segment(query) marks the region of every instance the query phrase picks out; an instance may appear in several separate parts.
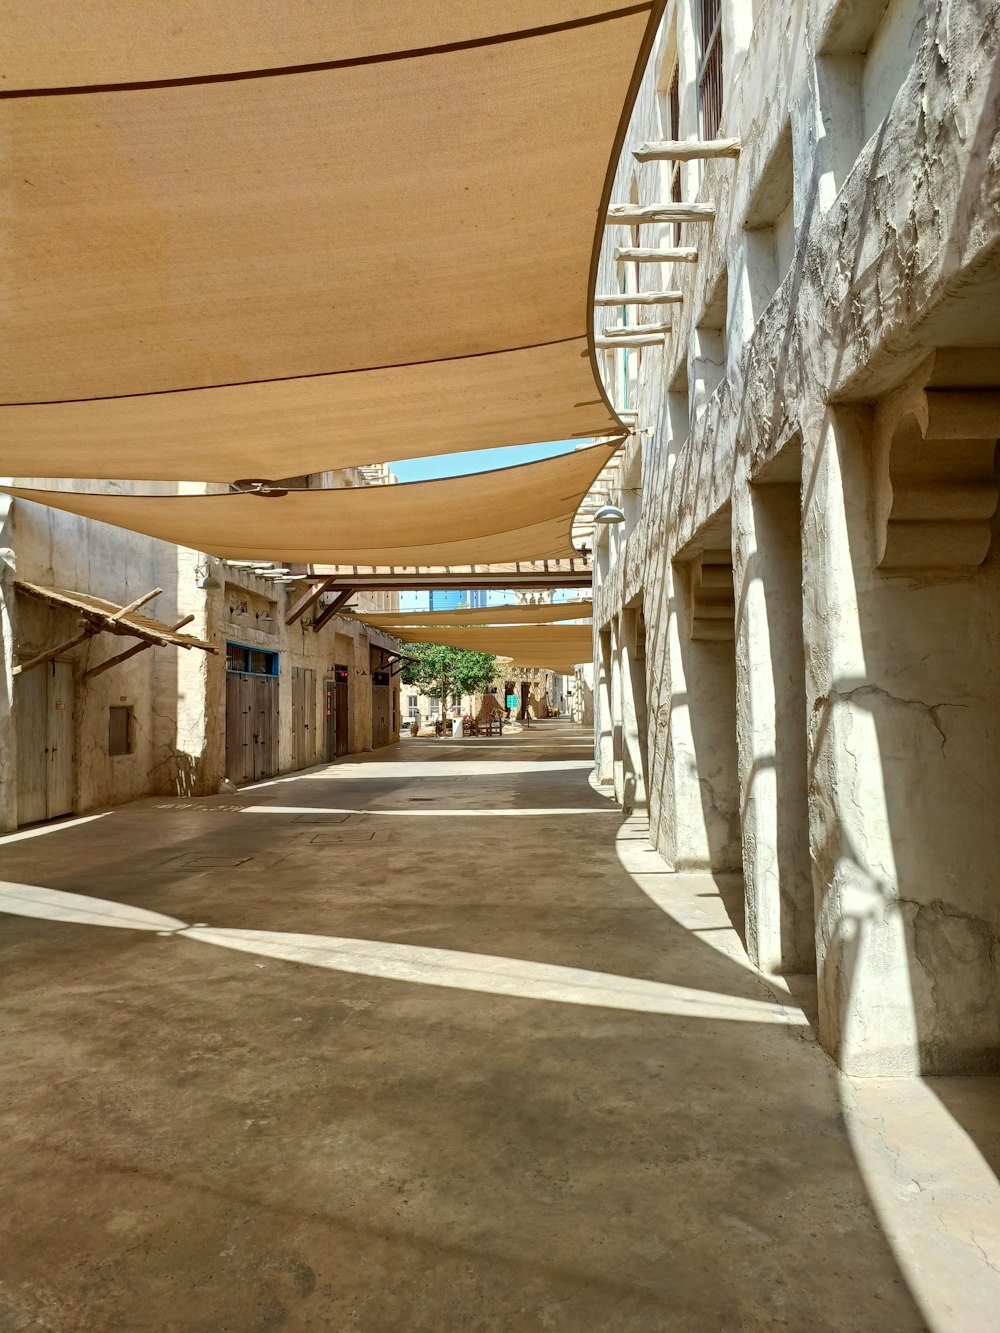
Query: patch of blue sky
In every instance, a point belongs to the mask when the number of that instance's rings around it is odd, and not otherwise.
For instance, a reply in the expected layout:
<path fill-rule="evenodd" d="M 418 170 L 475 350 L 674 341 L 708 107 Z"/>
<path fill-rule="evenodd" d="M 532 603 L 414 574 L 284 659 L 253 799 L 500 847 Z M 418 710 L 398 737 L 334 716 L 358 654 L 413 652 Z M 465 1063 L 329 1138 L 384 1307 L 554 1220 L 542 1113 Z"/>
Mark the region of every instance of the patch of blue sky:
<path fill-rule="evenodd" d="M 571 452 L 585 442 L 576 439 L 454 453 L 415 459 L 405 459 L 390 463 L 390 467 L 401 483 L 434 480 L 452 476 L 467 475 L 539 461 Z M 400 611 L 428 611 L 429 595 L 424 590 L 400 593 Z M 491 590 L 488 594 L 488 606 L 515 602 L 514 590 Z M 553 600 L 570 600 L 580 595 L 578 590 L 558 590 Z"/>
<path fill-rule="evenodd" d="M 447 454 L 422 458 L 401 460 L 390 463 L 391 470 L 401 482 L 434 480 L 452 476 L 466 475 L 534 462 L 568 453 L 580 446 L 581 440 L 550 442 Z"/>

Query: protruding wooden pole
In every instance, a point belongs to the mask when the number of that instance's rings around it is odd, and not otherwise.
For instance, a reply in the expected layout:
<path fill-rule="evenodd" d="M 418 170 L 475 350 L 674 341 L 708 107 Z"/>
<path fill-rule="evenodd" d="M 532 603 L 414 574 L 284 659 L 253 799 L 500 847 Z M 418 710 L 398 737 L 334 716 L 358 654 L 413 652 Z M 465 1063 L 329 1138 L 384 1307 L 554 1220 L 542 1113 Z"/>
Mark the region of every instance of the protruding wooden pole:
<path fill-rule="evenodd" d="M 668 161 L 685 161 L 721 158 L 735 158 L 739 156 L 742 141 L 738 138 L 733 138 L 702 141 L 698 140 L 682 141 L 673 140 L 646 142 L 633 151 L 633 155 L 637 161 L 644 162 L 653 160 Z"/>
<path fill-rule="evenodd" d="M 22 664 L 15 665 L 12 669 L 12 676 L 16 676 L 33 669 L 49 661 L 101 632 L 102 627 L 97 624 L 88 624 L 82 632 Z"/>
<path fill-rule="evenodd" d="M 615 204 L 609 206 L 606 218 L 606 225 L 636 225 L 656 223 L 711 223 L 715 217 L 715 205 L 708 203 L 661 203 L 655 205 Z"/>
<path fill-rule="evenodd" d="M 154 599 L 164 591 L 160 588 L 156 588 L 136 599 L 118 610 L 108 617 L 107 624 L 119 621 L 130 613 Z"/>
<path fill-rule="evenodd" d="M 679 263 L 694 263 L 698 261 L 698 252 L 696 248 L 682 247 L 665 248 L 641 247 L 617 247 L 614 255 L 616 262 Z"/>
<path fill-rule="evenodd" d="M 611 338 L 607 337 L 595 337 L 595 346 L 599 349 L 615 349 L 623 347 L 638 347 L 658 345 L 662 345 L 665 337 L 661 335 L 649 335 Z"/>
<path fill-rule="evenodd" d="M 635 325 L 617 325 L 605 326 L 602 332 L 604 337 L 618 340 L 633 336 L 642 336 L 652 334 L 664 335 L 672 331 L 672 325 L 661 323 L 659 324 Z"/>
<path fill-rule="evenodd" d="M 84 682 L 91 680 L 125 661 L 155 646 L 151 640 L 144 641 L 121 653 L 109 659 L 84 673 L 83 678 Z M 194 619 L 194 615 L 190 614 L 170 627 L 172 632 L 176 632 Z M 190 645 L 181 645 L 187 647 Z"/>
<path fill-rule="evenodd" d="M 612 307 L 622 305 L 648 305 L 680 303 L 683 299 L 683 293 L 679 290 L 665 290 L 644 292 L 599 294 L 594 296 L 594 305 L 600 307 Z"/>

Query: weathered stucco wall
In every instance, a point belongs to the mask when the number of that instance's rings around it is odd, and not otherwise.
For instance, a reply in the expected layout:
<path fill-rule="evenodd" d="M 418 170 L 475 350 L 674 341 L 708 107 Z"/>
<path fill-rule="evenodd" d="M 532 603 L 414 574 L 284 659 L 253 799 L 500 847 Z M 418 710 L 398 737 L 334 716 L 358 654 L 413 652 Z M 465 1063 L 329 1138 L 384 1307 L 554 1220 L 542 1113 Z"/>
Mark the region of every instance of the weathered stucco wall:
<path fill-rule="evenodd" d="M 60 655 L 73 669 L 73 812 L 80 813 L 156 793 L 198 795 L 217 791 L 225 773 L 226 685 L 226 639 L 279 652 L 278 770 L 294 767 L 291 686 L 293 667 L 305 667 L 314 671 L 315 718 L 309 762 L 320 762 L 323 754 L 323 683 L 338 662 L 349 666 L 350 752 L 372 748 L 371 645 L 397 646 L 391 635 L 337 615 L 315 634 L 306 618 L 287 628 L 284 617 L 295 594 L 282 585 L 191 551 L 30 503 L 5 501 L 1 513 L 0 547 L 7 553 L 0 565 L 0 634 L 3 690 L 10 704 L 0 708 L 0 826 L 13 829 L 17 821 L 17 684 L 10 675 L 13 666 L 75 636 L 78 616 L 13 590 L 13 579 L 91 593 L 122 605 L 159 586 L 163 592 L 143 610 L 169 625 L 193 614 L 184 631 L 216 645 L 217 654 L 154 647 L 86 682 L 84 673 L 133 645 L 133 639 L 102 634 Z M 109 755 L 109 708 L 120 705 L 132 709 L 132 753 Z M 215 590 L 198 586 L 209 571 L 221 586 Z"/>
<path fill-rule="evenodd" d="M 680 305 L 626 308 L 628 320 L 673 323 L 664 345 L 605 357 L 608 388 L 639 420 L 629 450 L 641 452 L 641 509 L 632 531 L 609 538 L 595 593 L 598 773 L 612 778 L 616 758 L 615 661 L 601 661 L 602 644 L 620 658 L 620 617 L 640 605 L 645 619 L 649 814 L 657 846 L 678 865 L 743 863 L 749 948 L 764 969 L 818 973 L 822 1039 L 845 1067 L 860 1074 L 1000 1068 L 1000 899 L 995 895 L 998 617 L 992 450 L 1000 425 L 991 415 L 1000 372 L 1000 184 L 997 173 L 999 4 L 774 0 L 760 7 L 724 5 L 725 97 L 720 135 L 742 138 L 740 159 L 680 165 L 683 198 L 714 203 L 714 225 L 684 225 L 680 244 L 698 246 L 697 264 L 618 266 L 612 250 L 636 237 L 611 227 L 600 260 L 598 290 L 679 288 Z M 680 62 L 680 138 L 698 138 L 697 35 L 688 3 L 672 3 L 638 98 L 613 196 L 650 205 L 670 198 L 671 163 L 636 164 L 629 149 L 668 136 L 665 91 L 675 56 Z M 731 640 L 692 633 L 692 563 L 720 534 L 732 566 Z M 641 245 L 673 245 L 673 226 L 643 226 Z M 900 386 L 915 398 L 908 425 L 898 426 Z"/>

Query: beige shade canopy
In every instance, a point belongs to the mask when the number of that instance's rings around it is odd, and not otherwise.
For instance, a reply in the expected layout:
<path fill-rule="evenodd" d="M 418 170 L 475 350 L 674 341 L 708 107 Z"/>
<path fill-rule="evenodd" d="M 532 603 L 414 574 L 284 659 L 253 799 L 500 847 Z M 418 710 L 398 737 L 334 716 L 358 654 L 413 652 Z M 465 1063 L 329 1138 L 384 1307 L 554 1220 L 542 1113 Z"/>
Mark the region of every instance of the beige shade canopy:
<path fill-rule="evenodd" d="M 445 626 L 494 626 L 553 623 L 562 621 L 585 620 L 589 622 L 592 612 L 592 602 L 588 600 L 575 600 L 569 602 L 534 604 L 507 604 L 482 608 L 471 608 L 447 611 L 391 612 L 358 612 L 357 617 L 370 624 L 402 631 L 414 628 Z"/>
<path fill-rule="evenodd" d="M 418 566 L 440 561 L 457 565 L 567 557 L 576 554 L 570 539 L 575 510 L 614 450 L 610 446 L 596 445 L 532 464 L 434 481 L 390 486 L 291 491 L 277 498 L 243 493 L 175 495 L 96 494 L 15 487 L 0 488 L 18 499 L 33 501 L 224 558 L 278 560 L 316 564 Z"/>
<path fill-rule="evenodd" d="M 511 658 L 517 666 L 549 668 L 567 674 L 572 672 L 576 663 L 592 660 L 592 628 L 588 625 L 561 624 L 548 626 L 513 626 L 427 629 L 422 633 L 417 630 L 392 630 L 394 634 L 405 642 L 431 642 Z"/>
<path fill-rule="evenodd" d="M 298 475 L 381 459 L 624 432 L 602 389 L 590 341 L 595 242 L 622 130 L 663 4 L 602 0 L 522 0 L 501 6 L 373 0 L 351 5 L 190 0 L 183 7 L 127 4 L 123 0 L 12 6 L 0 114 L 10 190 L 4 227 L 6 290 L 0 329 L 0 472 L 17 475 L 211 480 Z"/>

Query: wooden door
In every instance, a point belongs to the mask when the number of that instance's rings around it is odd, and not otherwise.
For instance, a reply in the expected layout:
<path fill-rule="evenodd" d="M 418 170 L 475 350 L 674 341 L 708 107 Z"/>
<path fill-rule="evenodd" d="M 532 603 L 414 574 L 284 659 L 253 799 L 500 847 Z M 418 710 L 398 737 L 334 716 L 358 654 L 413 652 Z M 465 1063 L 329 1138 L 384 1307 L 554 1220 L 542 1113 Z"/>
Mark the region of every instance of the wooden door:
<path fill-rule="evenodd" d="M 229 672 L 226 681 L 226 776 L 237 785 L 243 785 L 253 780 L 252 710 L 252 700 L 249 686 L 252 678 L 238 673 Z"/>
<path fill-rule="evenodd" d="M 253 688 L 252 699 L 253 781 L 276 775 L 277 769 L 278 707 L 278 678 L 271 676 L 250 676 Z"/>
<path fill-rule="evenodd" d="M 18 824 L 23 825 L 72 813 L 74 764 L 73 691 L 74 687 L 72 665 L 66 662 L 53 661 L 17 677 L 16 690 L 18 758 Z"/>
<path fill-rule="evenodd" d="M 372 691 L 372 749 L 384 747 L 390 743 L 390 712 L 391 704 L 390 699 L 391 691 L 389 686 L 381 684 L 373 684 Z"/>
<path fill-rule="evenodd" d="M 18 676 L 15 682 L 17 714 L 17 818 L 19 826 L 43 820 L 47 817 L 47 690 L 48 668 L 44 666 Z"/>
<path fill-rule="evenodd" d="M 74 686 L 72 665 L 68 662 L 54 661 L 46 665 L 52 669 L 47 673 L 48 697 L 48 710 L 47 742 L 48 750 L 47 817 L 51 818 L 71 813 L 73 809 L 74 748 L 73 702 Z"/>
<path fill-rule="evenodd" d="M 336 715 L 337 693 L 335 681 L 327 678 L 324 682 L 324 761 L 328 763 L 333 762 L 336 757 L 336 733 L 337 719 Z"/>
<path fill-rule="evenodd" d="M 335 730 L 335 758 L 349 753 L 349 707 L 348 684 L 347 680 L 337 679 L 336 684 Z"/>
<path fill-rule="evenodd" d="M 295 667 L 292 676 L 292 719 L 293 765 L 296 770 L 315 763 L 315 672 L 311 669 Z"/>

